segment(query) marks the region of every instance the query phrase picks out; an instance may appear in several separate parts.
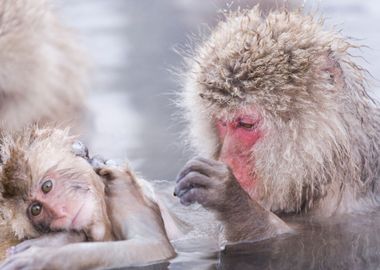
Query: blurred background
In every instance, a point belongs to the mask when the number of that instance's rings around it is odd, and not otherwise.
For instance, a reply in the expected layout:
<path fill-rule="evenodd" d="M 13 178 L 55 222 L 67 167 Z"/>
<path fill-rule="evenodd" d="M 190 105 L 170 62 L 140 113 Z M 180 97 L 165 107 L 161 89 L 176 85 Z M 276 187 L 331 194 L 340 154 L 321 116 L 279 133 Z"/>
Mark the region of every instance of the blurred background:
<path fill-rule="evenodd" d="M 66 25 L 74 29 L 87 51 L 91 61 L 90 93 L 87 102 L 89 119 L 84 138 L 90 149 L 91 154 L 99 154 L 112 159 L 128 159 L 134 168 L 143 176 L 149 179 L 159 179 L 172 180 L 192 154 L 186 149 L 184 140 L 181 136 L 184 126 L 179 120 L 174 100 L 180 88 L 173 71 L 179 71 L 182 67 L 182 58 L 174 50 L 186 46 L 191 39 L 205 29 L 205 25 L 214 26 L 222 16 L 221 12 L 227 8 L 252 7 L 258 1 L 175 0 L 57 0 L 57 8 Z M 380 58 L 380 2 L 376 0 L 352 0 L 308 1 L 285 1 L 287 5 L 304 6 L 308 10 L 316 11 L 326 17 L 326 24 L 342 29 L 345 36 L 354 38 L 359 44 L 364 44 L 368 47 L 354 53 L 359 56 L 363 56 L 366 60 L 358 58 L 358 62 L 373 75 L 372 90 L 376 96 L 380 96 L 380 66 L 378 62 Z M 283 1 L 264 1 L 262 1 L 263 8 L 285 5 Z"/>

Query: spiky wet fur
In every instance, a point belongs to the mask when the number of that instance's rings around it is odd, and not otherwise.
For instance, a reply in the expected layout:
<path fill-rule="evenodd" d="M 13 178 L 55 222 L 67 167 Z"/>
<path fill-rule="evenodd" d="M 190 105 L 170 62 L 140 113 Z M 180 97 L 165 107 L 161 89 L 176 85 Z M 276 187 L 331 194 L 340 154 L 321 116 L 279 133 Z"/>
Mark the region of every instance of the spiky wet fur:
<path fill-rule="evenodd" d="M 213 118 L 223 116 L 233 118 L 236 111 L 254 107 L 264 118 L 262 129 L 266 135 L 251 150 L 255 161 L 252 167 L 259 180 L 257 190 L 251 194 L 266 208 L 279 213 L 318 210 L 323 214 L 329 215 L 335 212 L 347 212 L 379 204 L 376 198 L 380 173 L 380 120 L 379 107 L 367 93 L 366 71 L 355 64 L 349 52 L 354 46 L 335 29 L 323 29 L 323 21 L 300 11 L 273 11 L 264 17 L 258 7 L 254 9 L 232 13 L 214 29 L 212 33 L 194 52 L 187 60 L 187 69 L 184 75 L 185 83 L 181 98 L 181 102 L 189 128 L 190 142 L 197 152 L 210 157 L 217 155 L 219 146 Z M 341 88 L 332 82 L 329 73 L 322 70 L 330 65 L 341 69 Z"/>
<path fill-rule="evenodd" d="M 44 123 L 50 121 L 57 123 L 64 121 L 68 123 L 75 119 L 82 110 L 86 84 L 87 61 L 82 50 L 73 37 L 72 33 L 59 22 L 48 0 L 2 0 L 0 4 L 0 129 L 20 129 L 29 124 L 37 122 Z"/>

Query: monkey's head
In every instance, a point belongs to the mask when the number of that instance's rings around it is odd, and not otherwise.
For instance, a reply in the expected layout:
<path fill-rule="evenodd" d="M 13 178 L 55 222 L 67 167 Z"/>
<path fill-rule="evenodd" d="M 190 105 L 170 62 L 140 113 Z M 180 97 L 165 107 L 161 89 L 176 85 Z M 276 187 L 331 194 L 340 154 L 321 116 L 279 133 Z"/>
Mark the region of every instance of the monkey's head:
<path fill-rule="evenodd" d="M 85 231 L 90 237 L 101 239 L 105 232 L 105 223 L 109 222 L 106 213 L 104 190 L 104 184 L 85 159 L 76 156 L 72 151 L 73 137 L 68 136 L 68 131 L 56 129 L 39 129 L 34 127 L 17 134 L 6 136 L 2 139 L 1 150 L 2 165 L 0 173 L 1 209 L 6 218 L 11 224 L 14 233 L 20 239 L 32 237 L 51 231 Z"/>
<path fill-rule="evenodd" d="M 190 128 L 190 141 L 200 153 L 223 161 L 230 166 L 235 176 L 243 188 L 266 208 L 279 212 L 291 212 L 309 209 L 323 197 L 332 196 L 336 202 L 342 199 L 343 190 L 351 190 L 354 197 L 362 195 L 373 189 L 374 181 L 379 175 L 379 112 L 366 91 L 365 72 L 353 62 L 347 50 L 353 46 L 335 30 L 323 30 L 322 21 L 300 12 L 273 11 L 264 17 L 257 8 L 229 15 L 195 51 L 194 55 L 188 58 L 188 69 L 184 74 L 185 84 L 181 99 Z"/>

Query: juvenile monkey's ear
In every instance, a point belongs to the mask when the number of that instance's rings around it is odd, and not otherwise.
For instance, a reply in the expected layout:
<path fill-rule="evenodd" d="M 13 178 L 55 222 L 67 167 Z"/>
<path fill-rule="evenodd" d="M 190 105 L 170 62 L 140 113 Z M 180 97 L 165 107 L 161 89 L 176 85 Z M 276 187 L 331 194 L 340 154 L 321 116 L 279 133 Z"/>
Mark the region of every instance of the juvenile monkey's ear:
<path fill-rule="evenodd" d="M 24 153 L 20 150 L 13 148 L 10 151 L 10 159 L 6 160 L 2 167 L 1 176 L 1 191 L 4 198 L 17 197 L 21 198 L 26 199 L 29 193 L 31 186 L 32 177 L 31 176 L 31 170 L 28 162 L 26 158 Z"/>

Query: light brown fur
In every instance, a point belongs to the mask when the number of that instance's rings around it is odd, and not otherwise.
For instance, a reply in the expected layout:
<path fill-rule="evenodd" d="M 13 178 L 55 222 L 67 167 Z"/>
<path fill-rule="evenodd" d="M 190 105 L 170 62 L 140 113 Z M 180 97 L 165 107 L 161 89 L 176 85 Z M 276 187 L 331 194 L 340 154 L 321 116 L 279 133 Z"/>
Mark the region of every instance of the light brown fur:
<path fill-rule="evenodd" d="M 86 158 L 73 154 L 72 145 L 75 138 L 66 130 L 31 127 L 20 133 L 2 135 L 1 156 L 3 162 L 0 173 L 0 225 L 1 235 L 5 244 L 1 248 L 5 251 L 5 245 L 28 239 L 11 250 L 12 255 L 0 267 L 11 269 L 22 267 L 28 260 L 28 266 L 33 269 L 90 269 L 110 267 L 118 267 L 149 263 L 173 257 L 175 253 L 168 239 L 178 232 L 175 222 L 170 216 L 167 210 L 160 202 L 149 183 L 137 177 L 127 165 L 111 166 L 104 164 L 95 171 Z M 59 192 L 58 186 L 63 188 L 57 195 L 84 205 L 84 200 L 89 199 L 94 206 L 87 227 L 73 230 L 61 227 L 59 231 L 42 231 L 37 228 L 27 213 L 34 200 L 35 193 L 41 189 L 41 179 L 45 179 L 46 172 L 62 172 L 65 178 L 55 177 L 55 188 L 50 192 Z M 74 186 L 81 185 L 86 189 L 85 193 L 76 193 Z M 83 214 L 83 206 L 77 213 Z M 55 197 L 49 206 L 54 206 Z M 59 180 L 65 184 L 59 186 Z M 88 185 L 84 186 L 84 179 Z"/>
<path fill-rule="evenodd" d="M 75 137 L 68 135 L 68 129 L 64 130 L 54 129 L 41 129 L 35 126 L 31 128 L 27 128 L 21 133 L 18 132 L 3 134 L 1 141 L 1 145 L 0 154 L 3 164 L 0 169 L 0 191 L 2 192 L 0 213 L 7 222 L 16 238 L 20 240 L 37 237 L 41 235 L 32 225 L 26 214 L 30 202 L 29 198 L 32 191 L 36 189 L 39 181 L 46 173 L 52 170 L 64 172 L 71 175 L 84 178 L 89 182 L 92 189 L 91 193 L 98 197 L 97 204 L 98 209 L 103 211 L 93 217 L 95 223 L 99 221 L 101 224 L 105 219 L 108 224 L 104 196 L 105 185 L 85 159 L 75 156 L 70 149 Z"/>

